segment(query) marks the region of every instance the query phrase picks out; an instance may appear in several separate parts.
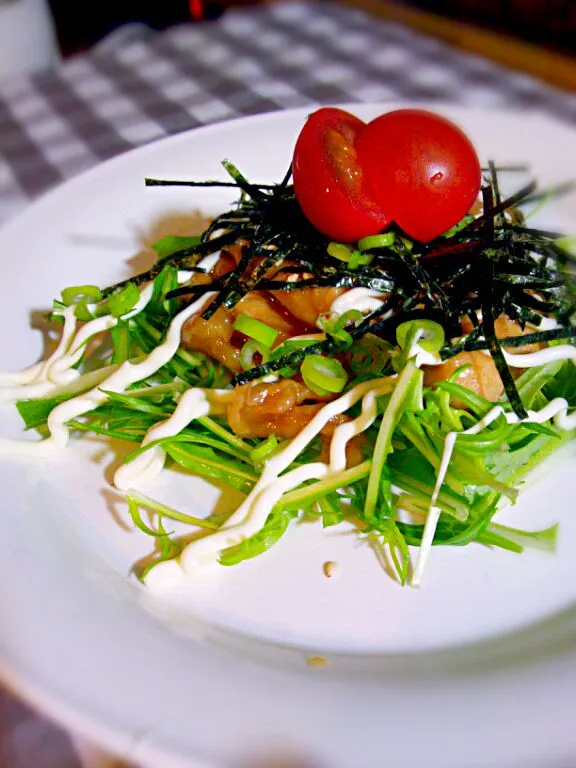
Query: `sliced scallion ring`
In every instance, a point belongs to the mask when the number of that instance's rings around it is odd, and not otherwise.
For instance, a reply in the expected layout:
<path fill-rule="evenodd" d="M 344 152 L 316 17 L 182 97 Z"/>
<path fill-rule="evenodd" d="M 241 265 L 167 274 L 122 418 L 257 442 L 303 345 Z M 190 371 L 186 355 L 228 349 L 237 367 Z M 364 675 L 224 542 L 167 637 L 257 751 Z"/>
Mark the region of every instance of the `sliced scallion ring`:
<path fill-rule="evenodd" d="M 444 346 L 445 338 L 444 330 L 441 325 L 433 321 L 425 319 L 407 321 L 399 325 L 396 330 L 396 337 L 398 345 L 404 350 L 409 349 L 415 341 L 423 349 L 431 353 L 437 353 Z"/>
<path fill-rule="evenodd" d="M 342 392 L 348 380 L 348 376 L 342 365 L 338 360 L 313 354 L 306 357 L 301 364 L 301 374 L 305 384 L 313 391 L 318 394 L 323 395 L 330 393 L 337 393 Z"/>
<path fill-rule="evenodd" d="M 358 310 L 352 309 L 333 319 L 326 320 L 320 325 L 337 343 L 339 347 L 350 348 L 353 343 L 353 338 L 349 332 L 345 330 L 347 325 L 363 319 L 362 313 Z"/>
<path fill-rule="evenodd" d="M 327 251 L 329 255 L 347 264 L 348 268 L 352 270 L 355 269 L 359 266 L 364 266 L 370 263 L 373 257 L 367 254 L 363 254 L 358 250 L 351 247 L 343 243 L 331 242 L 327 247 Z"/>
<path fill-rule="evenodd" d="M 279 331 L 254 318 L 245 314 L 239 314 L 234 323 L 234 329 L 256 341 L 268 348 L 272 347 L 278 335 Z"/>
<path fill-rule="evenodd" d="M 283 356 L 312 345 L 318 341 L 317 339 L 303 338 L 292 338 L 285 341 L 280 345 L 275 348 L 271 354 L 270 359 L 275 360 Z M 279 370 L 278 373 L 285 378 L 290 378 L 296 375 L 298 369 L 294 367 L 286 367 Z"/>
<path fill-rule="evenodd" d="M 347 263 L 350 259 L 353 252 L 353 249 L 349 246 L 343 243 L 334 242 L 330 242 L 327 247 L 327 251 L 330 256 L 339 260 Z"/>
<path fill-rule="evenodd" d="M 359 322 L 363 320 L 363 316 L 361 312 L 357 309 L 348 310 L 338 317 L 333 326 L 335 332 L 339 331 L 345 328 L 349 323 Z"/>
<path fill-rule="evenodd" d="M 86 297 L 82 297 L 75 305 L 74 316 L 79 320 L 85 322 L 92 320 L 95 316 L 89 305 L 93 303 Z"/>
<path fill-rule="evenodd" d="M 263 364 L 269 361 L 270 357 L 270 348 L 255 340 L 256 339 L 251 339 L 245 343 L 240 353 L 240 362 L 243 370 L 248 370 L 254 366 L 254 356 L 259 353 L 261 357 L 261 362 L 258 364 Z"/>
<path fill-rule="evenodd" d="M 116 318 L 119 318 L 131 311 L 137 303 L 140 297 L 140 293 L 138 287 L 133 283 L 128 283 L 119 291 L 111 294 L 108 298 L 108 308 L 111 315 Z"/>
<path fill-rule="evenodd" d="M 85 303 L 96 303 L 102 300 L 102 292 L 96 285 L 79 285 L 65 288 L 61 293 L 63 303 L 67 306 L 80 303 L 83 299 Z"/>
<path fill-rule="evenodd" d="M 373 259 L 373 256 L 369 254 L 362 254 L 359 250 L 355 250 L 352 254 L 348 263 L 348 268 L 353 270 L 360 266 L 364 266 L 370 264 Z"/>
<path fill-rule="evenodd" d="M 358 247 L 360 251 L 365 251 L 377 248 L 390 247 L 394 242 L 396 237 L 394 232 L 387 232 L 389 233 L 369 236 L 362 238 L 358 241 Z"/>

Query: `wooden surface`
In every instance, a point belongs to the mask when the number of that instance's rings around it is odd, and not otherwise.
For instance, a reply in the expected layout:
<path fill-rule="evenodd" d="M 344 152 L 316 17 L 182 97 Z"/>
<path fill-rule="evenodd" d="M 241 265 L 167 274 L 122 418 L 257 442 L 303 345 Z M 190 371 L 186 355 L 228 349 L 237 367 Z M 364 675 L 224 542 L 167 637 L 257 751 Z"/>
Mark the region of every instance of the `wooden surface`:
<path fill-rule="evenodd" d="M 344 4 L 361 8 L 383 18 L 393 20 L 440 39 L 461 49 L 484 56 L 508 67 L 537 77 L 551 84 L 570 91 L 576 91 L 576 60 L 566 55 L 556 53 L 532 44 L 523 42 L 509 36 L 408 6 L 397 4 L 388 0 L 339 0 Z"/>

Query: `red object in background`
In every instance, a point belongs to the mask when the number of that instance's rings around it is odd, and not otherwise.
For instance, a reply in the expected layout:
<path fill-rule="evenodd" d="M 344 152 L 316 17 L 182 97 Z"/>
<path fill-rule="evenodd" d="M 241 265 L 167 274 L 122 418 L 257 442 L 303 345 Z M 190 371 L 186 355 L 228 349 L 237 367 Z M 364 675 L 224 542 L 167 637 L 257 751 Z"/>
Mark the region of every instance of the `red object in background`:
<path fill-rule="evenodd" d="M 191 18 L 197 21 L 200 20 L 204 17 L 204 4 L 203 0 L 189 0 L 189 7 Z"/>
<path fill-rule="evenodd" d="M 141 22 L 156 30 L 160 30 L 175 24 L 186 22 L 217 18 L 230 3 L 217 0 L 166 0 L 151 2 L 142 2 L 142 0 L 117 0 L 113 3 L 86 3 L 75 0 L 48 0 L 51 8 L 61 48 L 65 56 L 88 48 L 118 27 L 133 22 Z"/>

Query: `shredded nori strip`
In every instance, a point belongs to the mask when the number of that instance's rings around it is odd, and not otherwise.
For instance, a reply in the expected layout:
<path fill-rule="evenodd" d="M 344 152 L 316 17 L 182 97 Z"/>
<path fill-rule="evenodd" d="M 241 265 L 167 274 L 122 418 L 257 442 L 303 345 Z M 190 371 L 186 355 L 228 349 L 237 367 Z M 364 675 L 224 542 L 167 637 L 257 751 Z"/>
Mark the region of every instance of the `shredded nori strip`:
<path fill-rule="evenodd" d="M 551 341 L 566 340 L 572 339 L 576 340 L 576 328 L 558 328 L 545 331 L 539 331 L 521 336 L 506 337 L 497 339 L 500 347 L 520 347 L 533 344 L 547 343 Z M 443 360 L 447 360 L 464 351 L 470 351 L 489 350 L 490 346 L 489 342 L 485 339 L 477 339 L 479 327 L 455 344 L 456 345 L 444 347 L 441 354 Z"/>
<path fill-rule="evenodd" d="M 363 287 L 378 291 L 388 297 L 379 309 L 366 316 L 359 325 L 346 328 L 355 341 L 368 332 L 392 341 L 397 324 L 413 318 L 434 319 L 444 327 L 447 337 L 460 339 L 442 350 L 442 359 L 448 359 L 462 351 L 489 349 L 512 407 L 521 418 L 526 414 L 501 348 L 576 337 L 573 327 L 576 301 L 573 273 L 576 259 L 556 243 L 559 233 L 526 226 L 519 206 L 544 200 L 571 190 L 574 184 L 570 183 L 539 191 L 533 181 L 503 200 L 497 173 L 505 171 L 527 171 L 525 166 L 488 166 L 482 191 L 483 213 L 449 236 L 439 237 L 427 244 L 412 242 L 397 227 L 394 245 L 370 249 L 371 263 L 353 269 L 327 254 L 329 239 L 313 227 L 301 210 L 293 190 L 290 167 L 279 185 L 251 184 L 228 160 L 223 163 L 232 180 L 227 182 L 175 182 L 147 179 L 145 184 L 216 187 L 235 187 L 241 192 L 237 207 L 215 218 L 205 232 L 199 245 L 169 256 L 132 281 L 140 284 L 155 277 L 167 263 L 194 267 L 203 256 L 237 243 L 242 248 L 237 268 L 207 285 L 182 286 L 168 293 L 168 298 L 201 295 L 207 291 L 220 291 L 202 314 L 207 319 L 221 306 L 231 309 L 248 291 L 259 290 L 291 292 L 317 287 L 351 288 Z M 309 354 L 332 354 L 338 347 L 330 336 L 324 340 L 238 374 L 231 382 L 236 386 L 286 368 L 295 368 Z M 523 327 L 528 323 L 538 326 L 543 315 L 554 318 L 560 327 L 517 337 L 497 339 L 493 321 L 503 313 Z M 469 333 L 462 332 L 461 319 L 467 316 L 473 328 Z M 288 282 L 279 275 L 298 274 L 300 279 Z M 105 290 L 107 295 L 129 280 Z"/>
<path fill-rule="evenodd" d="M 237 233 L 226 232 L 219 237 L 205 241 L 191 248 L 183 249 L 158 260 L 150 269 L 145 272 L 117 283 L 102 290 L 102 294 L 104 298 L 131 282 L 138 286 L 155 279 L 166 265 L 181 266 L 186 260 L 186 269 L 190 269 L 196 266 L 201 259 L 206 256 L 221 250 L 236 241 Z"/>
<path fill-rule="evenodd" d="M 481 290 L 482 314 L 481 324 L 484 336 L 488 343 L 488 347 L 503 384 L 508 399 L 514 411 L 519 418 L 524 419 L 528 416 L 519 394 L 512 374 L 503 354 L 500 343 L 495 333 L 494 300 L 494 277 L 493 268 L 488 273 L 484 284 Z"/>

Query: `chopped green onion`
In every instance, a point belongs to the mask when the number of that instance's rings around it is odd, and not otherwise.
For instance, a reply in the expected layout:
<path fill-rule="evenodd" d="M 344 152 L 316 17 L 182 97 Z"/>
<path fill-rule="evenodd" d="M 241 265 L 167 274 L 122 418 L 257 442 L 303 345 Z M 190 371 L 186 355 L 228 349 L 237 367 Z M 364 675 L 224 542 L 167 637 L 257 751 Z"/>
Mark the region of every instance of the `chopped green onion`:
<path fill-rule="evenodd" d="M 102 292 L 97 286 L 91 285 L 81 285 L 77 286 L 73 286 L 63 289 L 61 293 L 62 301 L 66 306 L 70 306 L 73 304 L 77 304 L 84 299 L 92 303 L 96 303 L 102 299 Z"/>
<path fill-rule="evenodd" d="M 348 246 L 342 243 L 330 242 L 327 247 L 327 251 L 329 255 L 339 260 L 347 263 L 352 255 L 352 249 Z"/>
<path fill-rule="evenodd" d="M 343 329 L 351 323 L 355 322 L 359 322 L 363 320 L 363 316 L 359 309 L 352 309 L 348 310 L 338 317 L 334 324 L 334 332 L 337 332 Z"/>
<path fill-rule="evenodd" d="M 253 339 L 251 339 L 244 344 L 240 353 L 240 362 L 243 370 L 248 370 L 255 366 L 254 359 L 255 354 L 260 354 L 262 359 L 260 364 L 266 363 L 270 358 L 270 348 Z"/>
<path fill-rule="evenodd" d="M 271 348 L 278 335 L 278 331 L 264 323 L 246 314 L 239 314 L 236 319 L 233 328 L 268 348 Z"/>
<path fill-rule="evenodd" d="M 331 319 L 324 317 L 320 317 L 317 322 L 317 325 L 336 341 L 339 348 L 350 348 L 353 343 L 353 338 L 350 333 L 345 330 L 346 325 L 354 322 L 363 320 L 363 315 L 358 309 L 353 309 L 347 311 L 341 315 Z"/>
<path fill-rule="evenodd" d="M 372 260 L 372 256 L 363 254 L 347 245 L 342 243 L 330 242 L 327 248 L 328 254 L 337 259 L 347 264 L 349 269 L 353 270 L 360 266 L 369 264 Z"/>
<path fill-rule="evenodd" d="M 348 262 L 348 269 L 352 270 L 356 269 L 360 264 L 361 255 L 360 251 L 356 250 L 352 252 L 352 253 Z"/>
<path fill-rule="evenodd" d="M 448 238 L 452 237 L 467 226 L 473 221 L 474 221 L 474 217 L 470 215 L 466 215 L 455 225 L 443 234 L 443 238 Z"/>
<path fill-rule="evenodd" d="M 135 307 L 140 297 L 140 293 L 137 287 L 134 283 L 129 283 L 117 292 L 111 294 L 108 298 L 108 308 L 111 315 L 116 318 L 119 318 L 131 311 Z"/>
<path fill-rule="evenodd" d="M 364 254 L 357 250 L 354 250 L 349 260 L 348 265 L 349 270 L 355 270 L 359 266 L 364 266 L 370 264 L 373 259 L 373 256 Z"/>
<path fill-rule="evenodd" d="M 414 247 L 414 243 L 406 238 L 402 237 L 398 237 L 401 243 L 405 250 L 409 253 L 411 253 Z"/>
<path fill-rule="evenodd" d="M 377 248 L 391 247 L 395 241 L 395 232 L 388 232 L 388 233 L 364 237 L 358 241 L 358 247 L 360 251 L 365 251 Z"/>
<path fill-rule="evenodd" d="M 320 355 L 308 355 L 301 364 L 301 371 L 302 377 L 305 383 L 310 389 L 318 394 L 323 395 L 330 393 L 340 393 L 344 388 L 348 379 L 346 371 L 338 360 L 324 357 Z"/>
<path fill-rule="evenodd" d="M 78 320 L 85 321 L 89 321 L 94 319 L 94 314 L 89 307 L 89 303 L 93 303 L 86 297 L 82 297 L 77 303 L 75 307 L 74 315 Z"/>
<path fill-rule="evenodd" d="M 311 339 L 293 338 L 287 340 L 277 347 L 274 350 L 270 356 L 270 360 L 275 360 L 299 350 L 318 343 L 317 339 Z M 295 376 L 299 369 L 287 366 L 278 370 L 278 372 L 282 377 L 287 378 Z"/>
<path fill-rule="evenodd" d="M 422 320 L 413 320 L 402 323 L 396 328 L 396 336 L 398 344 L 403 350 L 410 349 L 415 340 L 424 350 L 433 353 L 439 352 L 444 345 L 445 337 L 443 328 L 436 322 L 424 319 Z"/>

